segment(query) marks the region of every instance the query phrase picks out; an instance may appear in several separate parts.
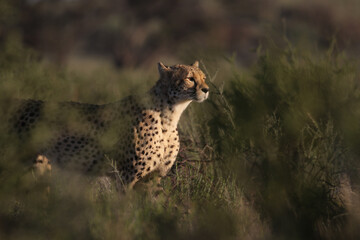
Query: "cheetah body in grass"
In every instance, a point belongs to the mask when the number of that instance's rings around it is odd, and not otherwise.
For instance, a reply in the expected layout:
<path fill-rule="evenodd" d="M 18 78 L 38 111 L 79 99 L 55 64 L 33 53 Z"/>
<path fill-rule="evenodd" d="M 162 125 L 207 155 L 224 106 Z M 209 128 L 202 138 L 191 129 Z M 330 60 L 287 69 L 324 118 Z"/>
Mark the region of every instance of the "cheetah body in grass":
<path fill-rule="evenodd" d="M 198 61 L 191 65 L 176 65 L 168 67 L 159 62 L 158 67 L 160 78 L 149 92 L 143 96 L 139 97 L 130 96 L 117 102 L 103 105 L 97 105 L 68 102 L 56 104 L 46 103 L 42 101 L 30 100 L 21 101 L 17 111 L 11 121 L 16 132 L 22 137 L 34 134 L 36 139 L 45 139 L 38 144 L 37 160 L 45 159 L 53 165 L 67 169 L 106 174 L 111 170 L 106 163 L 106 158 L 113 160 L 124 184 L 131 188 L 138 180 L 155 171 L 159 172 L 160 177 L 165 176 L 174 163 L 179 150 L 179 139 L 177 127 L 181 114 L 192 101 L 201 102 L 208 98 L 209 88 L 205 81 L 205 75 L 199 68 Z"/>

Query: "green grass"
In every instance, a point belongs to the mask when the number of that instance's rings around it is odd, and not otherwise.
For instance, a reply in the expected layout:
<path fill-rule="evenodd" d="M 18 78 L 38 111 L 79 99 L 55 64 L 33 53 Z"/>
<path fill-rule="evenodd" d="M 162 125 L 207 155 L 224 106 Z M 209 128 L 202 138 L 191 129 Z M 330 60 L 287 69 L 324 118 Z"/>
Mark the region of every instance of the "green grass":
<path fill-rule="evenodd" d="M 271 44 L 266 50 L 259 50 L 259 61 L 250 69 L 241 69 L 234 60 L 221 65 L 217 76 L 216 69 L 206 69 L 211 89 L 210 99 L 202 104 L 192 104 L 182 117 L 180 125 L 181 148 L 176 165 L 162 183 L 165 191 L 157 195 L 141 187 L 125 194 L 117 192 L 114 181 L 110 191 L 100 192 L 95 179 L 68 173 L 54 173 L 50 180 L 36 180 L 29 169 L 30 161 L 21 150 L 24 144 L 8 137 L 6 120 L 9 109 L 8 100 L 12 98 L 33 98 L 51 101 L 65 101 L 70 100 L 93 103 L 101 103 L 118 100 L 129 92 L 144 91 L 157 80 L 156 72 L 152 70 L 117 70 L 110 67 L 87 74 L 73 72 L 53 66 L 38 59 L 35 53 L 22 47 L 16 39 L 2 47 L 3 53 L 0 60 L 1 131 L 0 184 L 0 239 L 247 239 L 349 239 L 359 237 L 359 232 L 355 227 L 360 222 L 357 193 L 359 166 L 357 162 L 360 130 L 358 72 L 356 62 L 332 51 L 324 52 L 308 52 L 300 47 L 288 46 L 281 48 Z"/>

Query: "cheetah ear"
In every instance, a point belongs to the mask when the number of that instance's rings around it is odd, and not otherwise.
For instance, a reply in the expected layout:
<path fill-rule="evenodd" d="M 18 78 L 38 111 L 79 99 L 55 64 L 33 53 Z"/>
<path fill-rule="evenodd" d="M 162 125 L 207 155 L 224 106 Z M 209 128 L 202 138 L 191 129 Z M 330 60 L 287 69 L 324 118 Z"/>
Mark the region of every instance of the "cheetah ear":
<path fill-rule="evenodd" d="M 162 76 L 169 71 L 169 67 L 165 66 L 162 62 L 158 62 L 158 70 L 161 76 Z"/>
<path fill-rule="evenodd" d="M 197 61 L 195 61 L 191 66 L 199 68 L 199 62 Z"/>

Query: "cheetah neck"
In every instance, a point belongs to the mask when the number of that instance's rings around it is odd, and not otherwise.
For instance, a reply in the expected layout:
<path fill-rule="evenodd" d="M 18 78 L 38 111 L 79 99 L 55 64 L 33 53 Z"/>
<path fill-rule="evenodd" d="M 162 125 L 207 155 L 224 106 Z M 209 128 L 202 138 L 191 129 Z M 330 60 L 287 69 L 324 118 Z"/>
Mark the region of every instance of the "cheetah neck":
<path fill-rule="evenodd" d="M 191 100 L 186 100 L 170 105 L 164 109 L 163 110 L 163 118 L 162 116 L 163 123 L 166 127 L 166 125 L 170 127 L 171 128 L 176 128 L 181 116 L 181 115 L 191 102 Z"/>
<path fill-rule="evenodd" d="M 150 92 L 154 98 L 155 105 L 160 109 L 161 113 L 161 118 L 163 123 L 163 127 L 166 128 L 176 128 L 181 116 L 183 112 L 188 106 L 192 101 L 193 100 L 183 100 L 169 99 L 169 98 L 159 86 L 155 86 Z"/>

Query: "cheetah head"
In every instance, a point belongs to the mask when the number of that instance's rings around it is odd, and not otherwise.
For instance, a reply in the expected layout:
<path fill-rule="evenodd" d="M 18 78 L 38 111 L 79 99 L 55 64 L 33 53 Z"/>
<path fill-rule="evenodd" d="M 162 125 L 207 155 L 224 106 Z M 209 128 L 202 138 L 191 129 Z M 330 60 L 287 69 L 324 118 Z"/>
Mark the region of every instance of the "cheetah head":
<path fill-rule="evenodd" d="M 198 61 L 195 61 L 195 63 L 191 65 L 184 65 L 180 64 L 172 66 L 166 66 L 160 62 L 158 64 L 158 68 L 160 75 L 160 80 L 165 86 L 165 90 L 170 100 L 179 101 L 194 100 L 198 102 L 201 102 L 207 99 L 209 94 L 209 88 L 205 81 L 206 77 L 204 73 L 200 70 Z"/>

